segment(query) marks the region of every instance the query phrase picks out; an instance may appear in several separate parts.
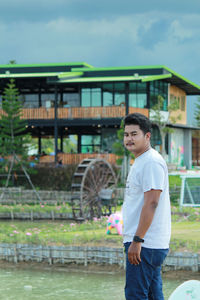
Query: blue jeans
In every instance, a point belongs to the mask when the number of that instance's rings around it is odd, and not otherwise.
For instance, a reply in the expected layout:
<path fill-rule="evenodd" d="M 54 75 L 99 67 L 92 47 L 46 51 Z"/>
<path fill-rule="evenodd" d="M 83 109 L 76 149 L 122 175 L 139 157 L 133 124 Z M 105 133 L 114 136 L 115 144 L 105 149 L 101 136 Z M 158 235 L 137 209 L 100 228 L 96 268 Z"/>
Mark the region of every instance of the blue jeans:
<path fill-rule="evenodd" d="M 164 300 L 162 289 L 161 266 L 168 252 L 168 249 L 154 249 L 146 248 L 142 247 L 140 257 L 141 255 L 141 263 L 138 265 L 132 265 L 128 260 L 128 249 L 131 243 L 125 243 L 126 259 L 126 277 L 125 294 L 126 300 Z"/>

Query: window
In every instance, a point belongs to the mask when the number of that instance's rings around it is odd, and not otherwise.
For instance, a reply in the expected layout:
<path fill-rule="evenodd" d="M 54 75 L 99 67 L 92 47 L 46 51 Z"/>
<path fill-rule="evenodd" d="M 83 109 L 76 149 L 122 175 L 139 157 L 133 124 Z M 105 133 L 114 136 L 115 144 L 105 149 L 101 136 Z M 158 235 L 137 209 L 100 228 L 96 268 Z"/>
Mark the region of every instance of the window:
<path fill-rule="evenodd" d="M 103 96 L 103 106 L 112 106 L 113 104 L 113 84 L 111 83 L 104 83 L 102 88 Z"/>
<path fill-rule="evenodd" d="M 81 106 L 90 106 L 90 89 L 88 88 L 82 88 L 81 91 Z"/>
<path fill-rule="evenodd" d="M 81 105 L 86 107 L 90 107 L 101 106 L 101 88 L 82 88 L 81 91 Z"/>
<path fill-rule="evenodd" d="M 22 101 L 24 109 L 25 108 L 38 108 L 39 106 L 39 99 L 38 94 L 23 94 L 19 96 L 19 99 Z"/>
<path fill-rule="evenodd" d="M 101 136 L 99 135 L 82 135 L 81 138 L 81 153 L 89 153 L 100 152 L 101 146 Z"/>
<path fill-rule="evenodd" d="M 55 93 L 43 93 L 42 95 L 41 93 L 41 97 L 42 107 L 44 107 L 49 108 L 54 107 L 55 103 Z M 60 93 L 58 93 L 58 105 L 60 102 Z M 37 94 L 36 96 L 38 97 Z"/>
<path fill-rule="evenodd" d="M 97 106 L 101 106 L 101 89 L 99 88 L 92 88 L 91 91 L 91 106 L 93 107 Z"/>
<path fill-rule="evenodd" d="M 137 85 L 137 95 L 138 107 L 141 108 L 146 108 L 147 106 L 147 98 L 146 87 L 146 83 L 139 82 Z"/>
<path fill-rule="evenodd" d="M 138 106 L 137 101 L 137 83 L 135 82 L 131 83 L 129 85 L 129 106 L 132 107 L 138 107 L 137 104 Z"/>
<path fill-rule="evenodd" d="M 63 93 L 63 99 L 62 104 L 60 101 L 60 106 L 63 107 L 78 107 L 80 106 L 79 95 L 78 93 Z"/>
<path fill-rule="evenodd" d="M 125 105 L 125 83 L 115 83 L 114 86 L 114 105 Z"/>
<path fill-rule="evenodd" d="M 131 82 L 133 83 L 129 83 L 129 106 L 132 107 L 146 108 L 147 106 L 147 96 L 146 87 L 146 83 L 138 82 Z"/>
<path fill-rule="evenodd" d="M 151 82 L 150 83 L 150 108 L 152 108 L 156 103 L 157 105 L 158 97 L 159 96 L 161 96 L 164 100 L 163 107 L 163 111 L 167 111 L 168 105 L 168 84 L 166 82 L 162 81 L 153 81 Z"/>

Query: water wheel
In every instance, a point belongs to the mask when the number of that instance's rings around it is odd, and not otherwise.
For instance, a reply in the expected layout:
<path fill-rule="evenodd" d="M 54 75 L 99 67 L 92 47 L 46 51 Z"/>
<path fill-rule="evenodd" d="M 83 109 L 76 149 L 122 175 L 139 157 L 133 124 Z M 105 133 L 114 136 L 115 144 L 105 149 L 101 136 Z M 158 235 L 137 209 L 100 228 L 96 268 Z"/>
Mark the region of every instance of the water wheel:
<path fill-rule="evenodd" d="M 112 207 L 115 208 L 116 204 L 114 200 L 114 192 L 116 184 L 117 179 L 112 167 L 106 160 L 98 158 L 91 159 L 85 159 L 78 165 L 73 177 L 71 188 L 71 200 L 73 216 L 76 219 L 80 218 L 87 219 L 92 219 L 112 212 Z M 102 191 L 111 191 L 110 198 L 104 199 L 101 198 Z"/>

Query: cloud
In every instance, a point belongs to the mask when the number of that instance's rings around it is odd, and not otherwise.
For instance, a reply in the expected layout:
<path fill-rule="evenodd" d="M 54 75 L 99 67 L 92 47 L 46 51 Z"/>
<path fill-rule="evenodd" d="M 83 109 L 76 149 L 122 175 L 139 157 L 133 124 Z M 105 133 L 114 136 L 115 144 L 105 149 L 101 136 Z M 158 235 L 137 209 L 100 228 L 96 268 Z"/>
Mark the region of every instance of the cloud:
<path fill-rule="evenodd" d="M 156 19 L 158 20 L 153 20 L 150 25 L 151 26 L 147 26 L 141 25 L 141 26 L 139 30 L 139 34 L 140 38 L 139 37 L 139 42 L 142 47 L 153 49 L 156 47 L 157 43 L 159 43 L 168 39 L 168 33 L 170 25 L 170 20 L 166 19 Z"/>
<path fill-rule="evenodd" d="M 102 67 L 111 66 L 123 66 L 160 64 L 167 65 L 184 76 L 198 83 L 200 78 L 197 61 L 199 60 L 199 50 L 200 21 L 199 16 L 196 12 L 200 5 L 196 0 L 193 1 L 193 5 L 184 6 L 185 0 L 183 0 L 179 10 L 177 2 L 167 1 L 168 5 L 162 1 L 143 1 L 138 2 L 131 0 L 120 1 L 116 0 L 105 1 L 79 0 L 37 0 L 33 2 L 22 0 L 7 0 L 0 3 L 0 29 L 1 63 L 6 63 L 13 58 L 19 63 L 28 63 L 85 61 L 93 65 Z"/>

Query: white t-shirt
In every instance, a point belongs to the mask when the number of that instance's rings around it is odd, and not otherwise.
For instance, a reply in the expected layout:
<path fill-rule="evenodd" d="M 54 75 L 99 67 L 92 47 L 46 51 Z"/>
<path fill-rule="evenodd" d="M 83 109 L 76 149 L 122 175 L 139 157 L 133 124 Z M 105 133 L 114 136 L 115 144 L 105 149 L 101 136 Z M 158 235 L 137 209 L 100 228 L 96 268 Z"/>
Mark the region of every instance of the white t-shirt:
<path fill-rule="evenodd" d="M 154 216 L 153 220 L 149 228 L 144 237 L 145 242 L 141 244 L 143 247 L 155 249 L 165 249 L 169 248 L 169 244 L 171 232 L 171 214 L 169 194 L 168 171 L 167 166 L 163 158 L 158 152 L 151 148 L 135 159 L 134 163 L 131 167 L 127 180 L 125 192 L 125 196 L 123 206 L 123 234 L 124 242 L 132 242 L 139 223 L 141 211 L 144 203 L 144 193 L 152 189 L 158 190 L 162 190 L 158 204 Z"/>

